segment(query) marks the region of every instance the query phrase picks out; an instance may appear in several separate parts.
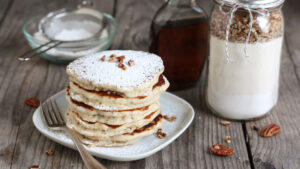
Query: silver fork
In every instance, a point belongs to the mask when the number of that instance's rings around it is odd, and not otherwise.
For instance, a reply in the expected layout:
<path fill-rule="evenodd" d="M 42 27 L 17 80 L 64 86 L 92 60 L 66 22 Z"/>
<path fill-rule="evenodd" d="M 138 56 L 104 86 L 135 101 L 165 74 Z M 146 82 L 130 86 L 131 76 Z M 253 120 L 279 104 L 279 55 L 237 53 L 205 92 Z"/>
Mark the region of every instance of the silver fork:
<path fill-rule="evenodd" d="M 89 153 L 83 146 L 77 135 L 74 130 L 67 127 L 63 117 L 62 116 L 58 107 L 57 103 L 51 99 L 48 101 L 44 102 L 41 106 L 41 111 L 46 122 L 49 128 L 55 130 L 63 130 L 68 133 L 71 137 L 79 152 L 85 164 L 88 169 L 106 169 L 106 167 L 105 167 L 101 164 L 92 156 Z"/>

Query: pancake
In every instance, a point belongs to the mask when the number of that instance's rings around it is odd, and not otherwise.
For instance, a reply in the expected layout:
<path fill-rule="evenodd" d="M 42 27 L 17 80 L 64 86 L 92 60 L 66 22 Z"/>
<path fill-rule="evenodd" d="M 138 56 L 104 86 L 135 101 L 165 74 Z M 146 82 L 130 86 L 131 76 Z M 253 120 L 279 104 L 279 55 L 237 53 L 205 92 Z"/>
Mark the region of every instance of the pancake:
<path fill-rule="evenodd" d="M 163 124 L 163 119 L 161 115 L 159 115 L 148 124 L 138 129 L 137 129 L 130 133 L 126 133 L 109 137 L 103 138 L 92 138 L 84 136 L 85 135 L 78 134 L 80 138 L 84 144 L 93 146 L 102 147 L 117 147 L 131 145 L 135 143 L 144 137 L 148 136 L 157 132 L 158 129 L 162 128 Z"/>
<path fill-rule="evenodd" d="M 101 110 L 109 110 L 107 111 L 116 110 L 121 110 L 132 109 L 146 106 L 152 104 L 154 100 L 155 101 L 158 100 L 162 92 L 163 92 L 168 88 L 169 84 L 169 83 L 164 76 L 163 79 L 164 83 L 158 86 L 156 86 L 152 87 L 152 90 L 148 96 L 128 97 L 119 96 L 115 94 L 105 94 L 94 91 L 88 90 L 84 88 L 73 82 L 70 82 L 70 87 L 69 92 L 72 99 L 77 101 L 82 102 L 95 108 Z"/>
<path fill-rule="evenodd" d="M 132 144 L 144 137 L 153 134 L 163 125 L 163 120 L 159 100 L 160 95 L 169 87 L 169 82 L 163 75 L 164 67 L 161 58 L 157 55 L 139 51 L 123 50 L 114 50 L 110 51 L 105 51 L 81 58 L 74 61 L 68 65 L 66 71 L 69 76 L 69 84 L 66 97 L 69 103 L 68 109 L 65 115 L 67 126 L 77 132 L 81 139 L 86 144 L 91 144 L 95 146 L 123 146 Z"/>
<path fill-rule="evenodd" d="M 73 111 L 77 112 L 81 117 L 83 119 L 90 122 L 100 122 L 105 123 L 111 125 L 121 125 L 127 123 L 128 123 L 142 119 L 146 116 L 159 109 L 160 105 L 158 101 L 150 105 L 143 107 L 135 109 L 124 110 L 114 111 L 105 111 L 96 109 L 81 102 L 78 102 L 74 100 L 70 100 L 70 96 L 67 96 L 67 100 L 69 100 L 69 108 Z"/>
<path fill-rule="evenodd" d="M 124 125 L 109 125 L 104 123 L 98 122 L 90 122 L 83 120 L 79 114 L 69 109 L 66 114 L 67 124 L 67 126 L 74 129 L 79 133 L 88 137 L 106 137 L 123 134 L 124 133 L 130 133 L 136 129 L 141 128 L 141 127 L 146 125 L 152 121 L 156 117 L 161 113 L 161 110 L 157 110 L 146 116 L 142 119 L 137 121 L 132 122 L 123 124 Z"/>
<path fill-rule="evenodd" d="M 113 50 L 109 51 L 105 51 L 94 54 L 86 57 L 80 58 L 74 61 L 68 65 L 66 71 L 69 76 L 70 80 L 76 83 L 82 87 L 89 90 L 98 91 L 112 91 L 120 93 L 124 96 L 131 97 L 145 96 L 152 91 L 152 87 L 158 82 L 160 76 L 164 70 L 163 62 L 160 57 L 154 54 L 149 53 L 140 51 L 124 50 Z M 114 54 L 117 56 L 125 56 L 124 63 L 127 68 L 126 72 L 125 70 L 119 68 L 117 63 L 108 61 L 109 57 Z M 135 64 L 134 66 L 130 66 L 127 64 L 129 60 L 133 60 Z M 105 55 L 105 60 L 103 61 L 100 59 Z"/>

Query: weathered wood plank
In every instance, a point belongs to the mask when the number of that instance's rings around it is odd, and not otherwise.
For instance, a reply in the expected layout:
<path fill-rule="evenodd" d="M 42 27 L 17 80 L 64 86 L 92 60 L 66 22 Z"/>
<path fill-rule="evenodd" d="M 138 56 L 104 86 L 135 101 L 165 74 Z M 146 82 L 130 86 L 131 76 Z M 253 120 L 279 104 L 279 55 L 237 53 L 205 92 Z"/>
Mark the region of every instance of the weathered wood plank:
<path fill-rule="evenodd" d="M 2 24 L 6 17 L 6 15 L 10 9 L 13 3 L 13 1 L 11 0 L 12 1 L 8 0 L 3 0 L 1 1 L 0 16 L 0 28 Z"/>
<path fill-rule="evenodd" d="M 6 123 L 6 116 L 10 117 L 9 111 L 6 111 L 4 107 L 6 107 L 1 105 L 0 103 L 0 108 L 1 112 L 0 117 L 0 123 L 1 133 L 0 131 L 1 137 L 5 136 L 8 140 L 1 139 L 0 140 L 0 166 L 10 166 L 10 163 L 13 156 L 13 151 L 15 146 L 13 142 L 9 142 L 10 139 L 15 135 L 16 131 L 17 130 L 8 130 L 10 129 L 12 125 Z M 1 1 L 0 16 L 0 28 L 4 27 L 3 24 L 6 18 L 7 14 L 11 8 L 13 1 Z M 1 69 L 0 74 L 0 82 L 2 82 L 4 78 L 3 79 L 4 75 L 8 73 L 8 68 L 7 70 L 3 69 Z M 0 100 L 2 100 L 3 96 L 4 93 L 2 92 L 4 87 L 6 86 L 2 84 L 4 83 L 1 83 L 0 88 Z M 1 68 L 5 65 L 6 65 L 9 58 L 6 57 L 4 61 L 2 58 L 0 64 Z M 0 50 L 0 56 L 5 56 L 6 54 L 4 51 Z M 2 39 L 2 37 L 0 34 L 0 39 Z M 13 101 L 10 101 L 6 103 L 9 103 Z M 3 48 L 2 45 L 0 48 Z"/>
<path fill-rule="evenodd" d="M 300 148 L 299 144 L 300 134 L 300 125 L 299 121 L 300 117 L 300 82 L 297 78 L 297 71 L 299 79 L 299 54 L 296 53 L 300 50 L 298 43 L 300 42 L 298 38 L 300 25 L 296 23 L 297 17 L 300 11 L 296 11 L 294 7 L 297 3 L 299 7 L 299 1 L 286 1 L 287 8 L 285 8 L 287 24 L 286 31 L 286 40 L 289 42 L 284 44 L 282 57 L 281 70 L 280 90 L 278 105 L 271 111 L 269 115 L 261 119 L 247 123 L 247 131 L 250 139 L 249 140 L 254 163 L 256 169 L 273 169 L 277 168 L 292 169 L 300 168 Z M 270 138 L 263 138 L 258 135 L 260 134 L 250 128 L 255 125 L 261 128 L 271 123 L 275 123 L 281 126 L 281 132 L 277 135 Z M 290 51 L 292 49 L 294 53 Z"/>
<path fill-rule="evenodd" d="M 285 37 L 287 45 L 287 49 L 288 53 L 292 60 L 293 64 L 294 67 L 297 74 L 298 80 L 300 83 L 300 44 L 299 46 L 300 41 L 299 36 L 300 38 L 300 30 L 299 32 L 300 26 L 299 18 L 300 14 L 300 2 L 296 0 L 288 0 L 290 1 L 286 1 L 286 3 L 283 8 L 285 16 L 285 22 L 286 26 L 285 31 Z"/>
<path fill-rule="evenodd" d="M 37 131 L 33 125 L 32 120 L 32 114 L 34 109 L 29 107 L 24 104 L 25 99 L 29 97 L 35 97 L 44 100 L 55 93 L 66 87 L 68 82 L 65 70 L 65 65 L 58 65 L 44 60 L 40 58 L 36 58 L 30 62 L 22 63 L 17 60 L 17 55 L 29 49 L 22 34 L 21 29 L 22 25 L 27 18 L 41 12 L 53 10 L 67 6 L 74 5 L 74 1 L 48 1 L 32 0 L 25 3 L 20 0 L 16 0 L 7 15 L 7 17 L 4 21 L 0 30 L 0 122 L 1 134 L 0 145 L 0 169 L 13 168 L 27 168 L 34 164 L 38 164 L 42 168 L 51 168 L 55 169 L 62 168 L 85 168 L 79 155 L 77 152 L 55 143 L 46 138 Z M 111 13 L 113 8 L 113 1 L 108 0 L 106 1 L 97 1 L 95 4 L 96 7 L 105 12 Z M 55 149 L 55 154 L 52 156 L 47 156 L 44 151 L 49 148 Z"/>
<path fill-rule="evenodd" d="M 140 1 L 130 0 L 123 0 L 117 2 L 116 18 L 119 23 L 119 31 L 117 35 L 114 43 L 112 47 L 114 49 L 123 49 L 142 50 L 147 51 L 149 43 L 148 39 L 149 37 L 149 30 L 152 19 L 157 9 L 159 8 L 163 1 L 158 0 L 148 1 L 144 0 Z"/>
<path fill-rule="evenodd" d="M 240 168 L 250 168 L 247 151 L 244 138 L 242 126 L 240 122 L 232 122 L 230 127 L 221 126 L 219 123 L 221 119 L 209 113 L 204 102 L 204 91 L 205 73 L 203 73 L 202 79 L 196 87 L 175 93 L 192 104 L 196 113 L 195 119 L 192 124 L 183 135 L 170 145 L 154 155 L 145 159 L 130 163 L 130 166 L 140 166 L 137 168 L 169 168 L 176 169 L 195 168 L 199 169 L 214 168 Z M 143 1 L 123 0 L 118 2 L 116 16 L 120 24 L 120 31 L 113 46 L 113 49 L 134 49 L 147 51 L 149 42 L 148 39 L 150 23 L 155 12 L 162 3 L 160 0 L 154 1 Z M 225 144 L 224 139 L 225 135 L 230 135 L 233 139 L 233 143 L 230 145 L 236 150 L 236 154 L 232 157 L 224 158 L 213 155 L 209 152 L 209 148 L 212 144 L 217 143 Z M 108 166 L 116 169 L 119 164 L 112 164 Z M 206 5 L 211 7 L 211 4 Z"/>

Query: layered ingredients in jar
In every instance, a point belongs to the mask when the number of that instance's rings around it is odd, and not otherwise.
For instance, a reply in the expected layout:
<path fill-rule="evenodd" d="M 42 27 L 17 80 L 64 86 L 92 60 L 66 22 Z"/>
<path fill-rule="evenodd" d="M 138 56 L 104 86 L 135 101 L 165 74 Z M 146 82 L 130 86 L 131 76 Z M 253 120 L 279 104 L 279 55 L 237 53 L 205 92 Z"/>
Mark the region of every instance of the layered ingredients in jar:
<path fill-rule="evenodd" d="M 250 30 L 250 19 L 249 12 L 243 9 L 239 9 L 234 13 L 230 27 L 228 37 L 228 45 L 226 48 L 226 29 L 230 15 L 223 14 L 219 8 L 215 8 L 212 13 L 210 27 L 210 54 L 208 62 L 207 101 L 209 107 L 216 113 L 224 117 L 234 119 L 249 119 L 259 117 L 265 114 L 276 104 L 278 96 L 279 76 L 281 50 L 283 38 L 283 17 L 280 9 L 269 10 L 269 17 L 256 12 L 252 12 L 253 18 L 253 26 Z M 249 30 L 251 31 L 250 37 L 247 46 L 245 45 Z M 228 62 L 228 56 L 232 62 Z M 247 49 L 247 56 L 244 54 Z M 228 49 L 228 55 L 225 53 Z"/>

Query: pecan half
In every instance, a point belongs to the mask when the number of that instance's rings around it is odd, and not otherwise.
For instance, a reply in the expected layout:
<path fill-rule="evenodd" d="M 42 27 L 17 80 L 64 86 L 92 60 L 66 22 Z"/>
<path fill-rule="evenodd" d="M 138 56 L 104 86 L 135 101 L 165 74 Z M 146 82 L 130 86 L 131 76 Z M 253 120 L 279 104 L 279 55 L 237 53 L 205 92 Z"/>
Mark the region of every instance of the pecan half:
<path fill-rule="evenodd" d="M 231 123 L 228 121 L 222 120 L 224 121 L 222 121 L 219 123 L 225 126 L 229 126 Z"/>
<path fill-rule="evenodd" d="M 214 144 L 210 149 L 211 152 L 216 155 L 223 156 L 230 156 L 234 154 L 236 152 L 233 149 L 227 146 L 220 144 Z"/>
<path fill-rule="evenodd" d="M 103 61 L 105 61 L 105 57 L 107 56 L 103 55 L 105 56 L 102 56 L 100 60 Z"/>
<path fill-rule="evenodd" d="M 119 63 L 118 66 L 120 68 L 124 70 L 127 70 L 127 68 L 123 63 Z"/>
<path fill-rule="evenodd" d="M 49 149 L 45 151 L 46 155 L 51 156 L 53 155 L 54 151 L 51 149 Z"/>
<path fill-rule="evenodd" d="M 261 130 L 260 135 L 263 137 L 270 137 L 279 133 L 280 131 L 280 126 L 277 125 L 273 123 L 272 123 L 268 125 Z"/>
<path fill-rule="evenodd" d="M 177 118 L 178 117 L 174 116 L 169 117 L 168 115 L 164 115 L 163 118 L 170 122 L 172 122 L 176 120 Z"/>
<path fill-rule="evenodd" d="M 123 56 L 120 56 L 116 57 L 119 63 L 123 63 L 123 61 L 125 58 L 124 54 Z"/>
<path fill-rule="evenodd" d="M 33 98 L 30 98 L 26 100 L 25 101 L 25 102 L 28 106 L 35 107 L 35 108 L 39 107 L 40 103 L 39 99 L 35 98 L 31 97 Z"/>
<path fill-rule="evenodd" d="M 110 57 L 108 61 L 111 62 L 115 62 L 115 58 L 113 57 L 111 57 L 111 59 Z"/>
<path fill-rule="evenodd" d="M 255 125 L 253 125 L 252 129 L 256 131 L 259 131 L 259 128 Z"/>
<path fill-rule="evenodd" d="M 131 67 L 135 65 L 135 64 L 134 60 L 129 60 L 128 63 L 129 66 Z"/>
<path fill-rule="evenodd" d="M 158 129 L 156 133 L 156 136 L 161 139 L 166 137 L 166 133 L 164 133 L 163 134 L 162 129 Z"/>
<path fill-rule="evenodd" d="M 227 143 L 231 143 L 231 137 L 230 136 L 226 136 L 225 139 L 225 140 Z"/>
<path fill-rule="evenodd" d="M 112 54 L 111 56 L 110 54 L 110 58 L 115 58 L 116 56 L 116 54 Z"/>
<path fill-rule="evenodd" d="M 39 169 L 40 168 L 39 165 L 32 165 L 32 167 L 31 165 L 29 169 Z"/>

